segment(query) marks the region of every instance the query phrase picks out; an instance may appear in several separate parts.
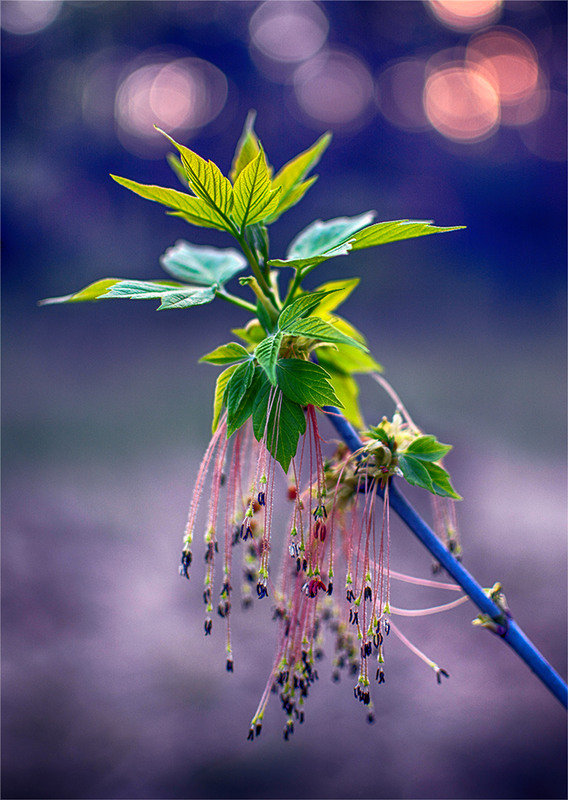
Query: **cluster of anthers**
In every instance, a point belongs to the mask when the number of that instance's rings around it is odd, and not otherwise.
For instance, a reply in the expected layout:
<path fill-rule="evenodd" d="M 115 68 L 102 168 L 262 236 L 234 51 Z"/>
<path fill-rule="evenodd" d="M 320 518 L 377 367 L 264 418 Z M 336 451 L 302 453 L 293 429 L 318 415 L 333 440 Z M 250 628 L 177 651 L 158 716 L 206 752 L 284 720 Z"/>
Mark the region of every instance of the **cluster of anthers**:
<path fill-rule="evenodd" d="M 399 455 L 421 432 L 397 410 L 390 422 L 386 418 L 363 434 L 363 447 L 352 454 L 343 443 L 337 444 L 331 456 L 324 459 L 315 406 L 306 406 L 306 431 L 290 464 L 288 487 L 283 484 L 285 497 L 293 505 L 280 570 L 269 569 L 269 557 L 273 546 L 275 519 L 281 519 L 280 509 L 274 514 L 278 484 L 277 463 L 267 448 L 268 426 L 260 442 L 254 437 L 250 419 L 228 439 L 226 416 L 222 417 L 207 449 L 198 474 L 183 545 L 180 573 L 188 579 L 199 504 L 204 492 L 209 496 L 205 533 L 204 632 L 209 636 L 213 626 L 216 563 L 219 556 L 219 541 L 223 543 L 221 587 L 217 596 L 217 612 L 226 624 L 226 670 L 234 672 L 231 620 L 233 589 L 233 554 L 238 546 L 242 551 L 242 604 L 251 605 L 255 593 L 258 599 L 271 598 L 279 630 L 273 665 L 247 737 L 252 740 L 260 734 L 270 694 L 278 695 L 287 718 L 283 733 L 286 740 L 304 720 L 304 705 L 312 685 L 318 678 L 317 662 L 323 657 L 326 637 L 335 639 L 331 678 L 338 682 L 343 672 L 355 680 L 354 695 L 366 708 L 368 722 L 374 722 L 371 683 L 385 684 L 385 645 L 391 632 L 433 669 L 439 682 L 449 674 L 414 646 L 392 621 L 392 616 L 433 613 L 456 606 L 466 598 L 431 609 L 398 609 L 391 604 L 391 579 L 460 591 L 456 585 L 409 577 L 390 569 L 389 483 L 399 472 Z M 453 500 L 435 496 L 435 521 L 455 550 L 457 546 Z M 279 404 L 276 389 L 270 403 Z"/>

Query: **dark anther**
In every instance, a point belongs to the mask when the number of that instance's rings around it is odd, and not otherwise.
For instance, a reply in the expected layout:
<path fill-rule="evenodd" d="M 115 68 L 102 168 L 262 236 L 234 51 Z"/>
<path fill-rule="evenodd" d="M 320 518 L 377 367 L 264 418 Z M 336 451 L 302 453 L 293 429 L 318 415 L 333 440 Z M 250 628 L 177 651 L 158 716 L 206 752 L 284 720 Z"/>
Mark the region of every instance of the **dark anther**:
<path fill-rule="evenodd" d="M 263 492 L 259 492 L 257 498 L 259 506 L 265 506 L 265 493 Z"/>
<path fill-rule="evenodd" d="M 386 618 L 384 621 L 384 627 L 385 635 L 387 635 L 388 636 L 390 632 L 390 623 Z"/>
<path fill-rule="evenodd" d="M 321 648 L 317 648 L 315 652 L 315 660 L 319 661 L 323 659 L 324 654 Z"/>
<path fill-rule="evenodd" d="M 366 586 L 364 590 L 364 600 L 371 600 L 372 598 L 372 592 L 370 587 Z"/>
<path fill-rule="evenodd" d="M 307 559 L 304 558 L 303 560 L 303 564 L 302 566 L 304 571 L 307 571 L 308 566 Z"/>
<path fill-rule="evenodd" d="M 355 596 L 352 590 L 353 589 L 347 589 L 346 596 L 347 603 L 348 602 L 352 602 L 355 600 Z"/>
<path fill-rule="evenodd" d="M 257 722 L 255 729 L 255 734 L 257 737 L 261 735 L 260 734 L 262 729 L 262 724 L 261 722 Z"/>
<path fill-rule="evenodd" d="M 254 728 L 255 727 L 251 726 L 248 733 L 247 740 L 253 741 L 254 739 Z"/>
<path fill-rule="evenodd" d="M 333 594 L 333 585 L 332 581 L 329 581 L 327 591 L 327 595 L 330 596 Z"/>
<path fill-rule="evenodd" d="M 335 682 L 339 682 L 340 680 L 340 675 L 339 670 L 334 670 L 332 674 L 332 681 Z"/>
<path fill-rule="evenodd" d="M 228 601 L 219 603 L 217 611 L 220 617 L 225 618 L 229 614 L 231 607 L 231 603 Z"/>
<path fill-rule="evenodd" d="M 233 667 L 234 663 L 232 659 L 230 658 L 228 658 L 226 662 L 226 668 L 227 672 L 233 672 Z"/>
<path fill-rule="evenodd" d="M 449 679 L 449 675 L 447 671 L 443 669 L 439 668 L 436 672 L 436 675 L 438 684 L 441 684 L 441 677 L 443 676 Z"/>
<path fill-rule="evenodd" d="M 246 610 L 252 606 L 252 599 L 251 597 L 247 597 L 242 600 L 242 608 Z"/>
<path fill-rule="evenodd" d="M 362 694 L 362 700 L 365 705 L 369 705 L 370 703 L 370 694 L 368 690 L 365 690 Z"/>
<path fill-rule="evenodd" d="M 352 624 L 354 625 L 358 625 L 359 623 L 358 616 L 358 612 L 357 610 L 353 612 Z"/>
<path fill-rule="evenodd" d="M 384 671 L 380 666 L 377 670 L 376 675 L 376 679 L 378 682 L 380 684 L 385 682 L 385 676 Z"/>
<path fill-rule="evenodd" d="M 268 592 L 265 585 L 259 582 L 258 584 L 257 582 L 257 594 L 259 598 L 260 599 L 261 599 L 268 596 Z"/>
<path fill-rule="evenodd" d="M 220 594 L 221 597 L 228 596 L 230 593 L 232 588 L 229 583 L 225 581 L 222 586 L 222 588 Z"/>
<path fill-rule="evenodd" d="M 180 575 L 185 578 L 189 579 L 189 571 L 188 571 L 192 561 L 192 555 L 191 551 L 187 551 L 183 550 L 181 557 L 181 563 L 179 569 Z"/>
<path fill-rule="evenodd" d="M 369 724 L 373 724 L 375 721 L 375 715 L 371 712 L 369 712 L 367 716 L 367 721 Z"/>
<path fill-rule="evenodd" d="M 218 551 L 217 543 L 210 542 L 207 546 L 206 552 L 204 557 L 206 562 L 208 563 L 212 561 L 214 557 L 214 553 Z"/>
<path fill-rule="evenodd" d="M 371 655 L 372 651 L 372 646 L 371 642 L 367 642 L 366 644 L 365 642 L 365 655 L 367 656 Z"/>
<path fill-rule="evenodd" d="M 359 695 L 360 691 L 359 686 L 355 686 L 357 687 L 354 687 L 354 695 L 356 699 L 359 699 Z"/>
<path fill-rule="evenodd" d="M 210 635 L 212 630 L 212 620 L 208 618 L 209 619 L 206 619 L 204 623 L 204 627 L 205 635 Z"/>
<path fill-rule="evenodd" d="M 302 565 L 301 559 L 299 558 L 297 558 L 296 563 L 296 567 L 298 573 L 301 569 Z"/>
<path fill-rule="evenodd" d="M 233 530 L 232 542 L 230 543 L 234 546 L 238 544 L 240 536 L 240 530 L 241 530 L 237 525 Z"/>
<path fill-rule="evenodd" d="M 204 590 L 203 595 L 203 600 L 206 605 L 210 604 L 212 594 L 211 587 L 208 587 Z"/>
<path fill-rule="evenodd" d="M 298 719 L 300 724 L 303 724 L 304 720 L 304 713 L 302 710 L 299 714 Z"/>
<path fill-rule="evenodd" d="M 326 524 L 320 519 L 315 522 L 313 534 L 315 539 L 319 538 L 322 542 L 325 541 L 327 530 Z"/>

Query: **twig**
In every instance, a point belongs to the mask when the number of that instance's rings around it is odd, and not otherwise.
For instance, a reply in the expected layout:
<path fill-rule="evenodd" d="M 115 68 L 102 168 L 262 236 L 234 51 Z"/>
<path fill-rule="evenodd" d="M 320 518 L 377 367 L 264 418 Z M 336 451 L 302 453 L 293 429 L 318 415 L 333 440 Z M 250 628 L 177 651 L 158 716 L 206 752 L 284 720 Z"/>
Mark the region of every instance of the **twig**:
<path fill-rule="evenodd" d="M 503 639 L 529 667 L 558 700 L 566 707 L 568 706 L 568 690 L 567 685 L 512 618 L 508 610 L 496 604 L 470 573 L 452 555 L 400 492 L 395 484 L 391 482 L 389 493 L 390 506 L 424 545 L 431 554 L 463 589 L 472 601 L 481 611 L 486 621 L 482 624 Z M 353 426 L 345 419 L 337 408 L 326 406 L 323 410 L 345 443 L 352 452 L 359 450 L 363 444 Z"/>

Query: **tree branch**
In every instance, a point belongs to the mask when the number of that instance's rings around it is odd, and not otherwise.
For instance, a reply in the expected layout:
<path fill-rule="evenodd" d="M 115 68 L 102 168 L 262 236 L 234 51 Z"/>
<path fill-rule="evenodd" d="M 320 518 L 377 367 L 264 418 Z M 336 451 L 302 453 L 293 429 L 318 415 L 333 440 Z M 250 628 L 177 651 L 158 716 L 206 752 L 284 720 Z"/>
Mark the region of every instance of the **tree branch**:
<path fill-rule="evenodd" d="M 487 627 L 503 639 L 529 667 L 557 699 L 567 708 L 568 702 L 568 690 L 566 684 L 550 664 L 528 638 L 507 611 L 497 605 L 469 572 L 457 561 L 431 529 L 402 495 L 392 480 L 389 490 L 390 506 L 424 545 L 431 554 L 463 589 L 473 602 L 487 618 Z M 323 410 L 347 446 L 354 452 L 364 445 L 352 425 L 345 419 L 337 408 L 326 406 Z"/>

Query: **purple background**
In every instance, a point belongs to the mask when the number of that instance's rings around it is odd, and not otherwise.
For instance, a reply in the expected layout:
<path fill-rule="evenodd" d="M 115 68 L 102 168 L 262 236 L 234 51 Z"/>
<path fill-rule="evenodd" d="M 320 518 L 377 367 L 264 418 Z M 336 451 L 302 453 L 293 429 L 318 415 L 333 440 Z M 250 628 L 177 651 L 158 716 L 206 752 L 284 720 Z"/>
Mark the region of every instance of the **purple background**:
<path fill-rule="evenodd" d="M 3 468 L 3 796 L 7 798 L 565 798 L 566 732 L 563 709 L 500 641 L 469 624 L 476 611 L 468 604 L 441 616 L 399 622 L 403 631 L 452 675 L 443 685 L 397 641 L 388 640 L 386 685 L 374 688 L 377 722 L 370 728 L 352 694 L 351 679 L 332 685 L 329 652 L 308 702 L 305 723 L 286 744 L 277 700 L 271 702 L 261 739 L 252 744 L 244 739 L 271 666 L 275 632 L 267 603 L 234 614 L 235 675 L 225 673 L 221 623 L 203 640 L 200 555 L 190 585 L 176 577 L 180 540 L 199 459 L 207 443 L 215 368 L 195 365 L 201 353 L 228 339 L 227 329 L 247 321 L 241 312 L 218 303 L 185 313 L 154 314 L 152 302 L 37 308 L 37 298 L 73 291 L 104 275 L 158 278 L 157 258 L 178 238 L 227 246 L 215 233 L 191 228 L 110 182 L 109 173 L 175 186 L 163 159 L 140 160 L 121 146 L 110 117 L 97 129 L 87 124 L 65 82 L 105 48 L 117 48 L 118 65 L 159 44 L 213 62 L 229 78 L 229 100 L 217 120 L 187 139 L 189 146 L 227 169 L 248 108 L 258 109 L 257 129 L 272 162 L 278 167 L 320 134 L 292 113 L 291 86 L 273 83 L 258 70 L 248 51 L 248 22 L 258 3 L 67 3 L 49 28 L 26 37 L 3 32 Z M 345 315 L 359 326 L 419 425 L 456 446 L 447 463 L 464 500 L 458 508 L 466 565 L 485 587 L 500 579 L 517 621 L 562 674 L 566 674 L 565 163 L 538 158 L 523 146 L 519 132 L 505 128 L 479 145 L 453 145 L 432 130 L 405 133 L 389 124 L 376 109 L 357 131 L 338 131 L 319 169 L 320 181 L 272 233 L 276 255 L 308 221 L 377 209 L 379 219 L 431 218 L 441 225 L 467 224 L 467 231 L 385 247 L 329 262 L 313 274 L 313 285 L 340 276 L 362 275 L 361 291 L 345 305 Z M 329 42 L 357 53 L 374 76 L 392 59 L 463 45 L 468 36 L 442 27 L 419 2 L 321 3 L 330 25 Z M 500 23 L 522 31 L 534 42 L 553 89 L 565 93 L 565 3 L 506 3 Z M 431 560 L 402 525 L 393 524 L 393 568 L 429 577 Z M 398 606 L 426 606 L 454 598 L 401 585 L 393 588 Z M 371 423 L 393 408 L 371 381 L 362 379 L 363 407 Z M 112 109 L 116 75 L 100 105 Z M 428 515 L 428 500 L 409 490 L 408 496 Z M 562 141 L 561 126 L 548 134 Z"/>

